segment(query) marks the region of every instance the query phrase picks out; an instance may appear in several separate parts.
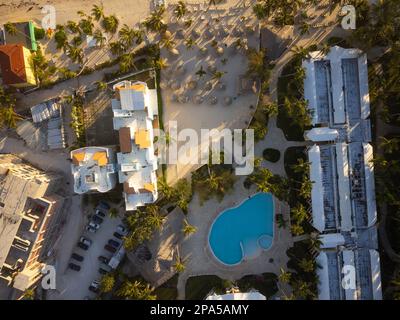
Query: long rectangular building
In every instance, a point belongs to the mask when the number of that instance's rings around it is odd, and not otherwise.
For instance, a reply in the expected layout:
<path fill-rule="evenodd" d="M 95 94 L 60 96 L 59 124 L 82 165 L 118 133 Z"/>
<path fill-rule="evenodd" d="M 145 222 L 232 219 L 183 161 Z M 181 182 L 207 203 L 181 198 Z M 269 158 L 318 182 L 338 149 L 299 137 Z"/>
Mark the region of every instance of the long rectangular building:
<path fill-rule="evenodd" d="M 370 112 L 368 85 L 367 57 L 358 49 L 345 49 L 335 46 L 325 55 L 321 51 L 311 52 L 309 59 L 302 61 L 306 74 L 304 86 L 304 95 L 311 113 L 313 128 L 305 133 L 305 139 L 312 142 L 312 146 L 308 148 L 308 156 L 310 164 L 310 178 L 313 183 L 311 197 L 313 227 L 321 233 L 323 250 L 317 259 L 322 268 L 318 270 L 320 280 L 319 289 L 319 299 L 382 299 L 376 222 L 377 218 L 373 162 L 373 149 L 370 143 L 371 139 L 369 116 Z M 354 286 L 347 288 L 344 279 L 348 276 L 354 276 Z M 353 269 L 355 274 L 346 274 Z"/>

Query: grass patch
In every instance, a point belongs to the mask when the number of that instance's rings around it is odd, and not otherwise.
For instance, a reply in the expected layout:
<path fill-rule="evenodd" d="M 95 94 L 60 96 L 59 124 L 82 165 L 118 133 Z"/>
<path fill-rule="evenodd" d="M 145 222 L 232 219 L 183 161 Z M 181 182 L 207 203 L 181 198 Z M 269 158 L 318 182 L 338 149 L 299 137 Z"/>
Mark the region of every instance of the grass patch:
<path fill-rule="evenodd" d="M 232 285 L 229 281 L 222 279 L 217 276 L 213 275 L 204 275 L 202 276 L 192 277 L 188 278 L 185 289 L 186 295 L 185 300 L 204 300 L 208 294 L 212 291 L 216 292 L 218 294 L 225 294 L 227 289 Z"/>
<path fill-rule="evenodd" d="M 278 290 L 277 284 L 277 280 L 278 280 L 276 275 L 272 273 L 264 273 L 261 275 L 248 275 L 244 277 L 237 281 L 238 286 L 241 292 L 247 292 L 252 289 L 254 289 L 258 291 L 265 296 L 267 299 L 273 296 Z"/>

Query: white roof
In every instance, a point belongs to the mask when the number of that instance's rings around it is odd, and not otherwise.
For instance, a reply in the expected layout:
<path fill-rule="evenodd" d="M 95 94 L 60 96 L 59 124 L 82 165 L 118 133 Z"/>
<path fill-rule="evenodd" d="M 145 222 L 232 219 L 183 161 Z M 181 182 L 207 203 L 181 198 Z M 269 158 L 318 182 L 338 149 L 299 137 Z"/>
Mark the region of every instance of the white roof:
<path fill-rule="evenodd" d="M 360 93 L 361 105 L 361 118 L 364 119 L 368 118 L 370 114 L 370 104 L 369 91 L 368 78 L 368 74 L 367 55 L 365 54 L 359 54 L 358 62 L 359 78 Z"/>
<path fill-rule="evenodd" d="M 370 253 L 371 269 L 372 286 L 373 292 L 373 299 L 376 300 L 382 300 L 382 292 L 381 279 L 380 262 L 380 258 L 379 254 L 376 250 L 370 249 L 369 252 Z"/>
<path fill-rule="evenodd" d="M 374 170 L 373 162 L 371 161 L 373 158 L 373 147 L 367 143 L 363 143 L 364 158 L 365 178 L 366 195 L 367 201 L 366 200 L 367 205 L 368 221 L 368 226 L 371 226 L 375 224 L 377 220 L 376 198 L 375 193 Z"/>
<path fill-rule="evenodd" d="M 335 248 L 344 244 L 345 242 L 345 240 L 342 234 L 338 233 L 333 233 L 335 234 L 321 234 L 320 237 L 321 243 L 322 241 L 321 247 L 322 249 Z"/>
<path fill-rule="evenodd" d="M 221 295 L 214 294 L 210 295 L 205 299 L 208 300 L 266 300 L 266 297 L 260 293 L 256 291 L 251 291 L 253 292 L 241 293 L 229 293 Z"/>
<path fill-rule="evenodd" d="M 339 135 L 337 130 L 336 129 L 332 129 L 328 127 L 317 127 L 305 132 L 305 136 L 307 140 L 312 140 L 310 141 L 316 142 L 333 141 L 337 139 L 338 135 Z"/>
<path fill-rule="evenodd" d="M 349 167 L 348 154 L 347 144 L 343 143 L 336 143 L 336 150 L 337 170 L 338 176 L 339 200 L 341 219 L 341 229 L 344 231 L 351 231 L 353 226 L 352 217 L 352 211 L 350 195 Z"/>
<path fill-rule="evenodd" d="M 315 145 L 308 150 L 308 156 L 310 164 L 310 180 L 313 182 L 312 187 L 311 196 L 312 202 L 312 206 L 313 226 L 321 232 L 325 230 L 325 220 L 323 198 L 322 173 L 321 165 L 320 152 L 319 146 Z"/>
<path fill-rule="evenodd" d="M 77 165 L 73 163 L 71 165 L 71 169 L 74 180 L 74 192 L 80 194 L 85 193 L 92 190 L 96 190 L 100 192 L 106 192 L 115 187 L 117 181 L 115 167 L 113 163 L 115 158 L 114 152 L 111 148 L 101 147 L 85 147 L 71 151 L 71 158 L 73 158 L 75 154 L 84 154 L 83 160 Z M 107 158 L 107 164 L 103 166 L 99 166 L 97 161 L 92 158 L 98 152 L 106 152 Z"/>
<path fill-rule="evenodd" d="M 321 300 L 330 300 L 330 286 L 329 282 L 328 263 L 328 259 L 326 253 L 322 251 L 317 257 L 316 260 L 317 264 L 322 268 L 317 268 L 316 272 L 317 272 L 318 277 L 319 281 L 318 286 L 318 299 Z"/>
<path fill-rule="evenodd" d="M 312 125 L 319 123 L 318 117 L 317 106 L 317 98 L 315 80 L 315 69 L 313 61 L 307 60 L 303 60 L 302 66 L 305 70 L 306 75 L 304 83 L 304 97 L 308 102 L 308 108 L 310 109 L 312 116 Z"/>

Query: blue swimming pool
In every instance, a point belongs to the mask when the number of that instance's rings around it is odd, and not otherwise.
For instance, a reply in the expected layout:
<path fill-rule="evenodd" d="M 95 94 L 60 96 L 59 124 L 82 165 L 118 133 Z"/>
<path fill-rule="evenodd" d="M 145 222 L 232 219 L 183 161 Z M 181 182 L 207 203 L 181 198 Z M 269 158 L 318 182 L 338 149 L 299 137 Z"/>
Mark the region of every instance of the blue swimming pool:
<path fill-rule="evenodd" d="M 217 218 L 212 225 L 209 236 L 209 243 L 212 251 L 218 260 L 227 265 L 234 265 L 240 263 L 242 259 L 246 259 L 258 256 L 262 250 L 268 249 L 272 244 L 274 220 L 274 211 L 272 195 L 268 193 L 259 193 L 254 196 L 244 201 L 237 207 L 223 211 Z"/>

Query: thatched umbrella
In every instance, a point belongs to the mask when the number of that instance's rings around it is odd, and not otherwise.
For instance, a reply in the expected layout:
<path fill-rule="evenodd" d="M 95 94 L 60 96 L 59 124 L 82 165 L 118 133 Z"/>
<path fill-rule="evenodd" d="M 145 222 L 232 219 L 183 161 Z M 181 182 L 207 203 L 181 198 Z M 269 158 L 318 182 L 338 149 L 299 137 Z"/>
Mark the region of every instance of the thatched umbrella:
<path fill-rule="evenodd" d="M 162 33 L 162 38 L 165 39 L 171 39 L 172 35 L 170 31 L 168 30 L 164 30 L 166 31 Z"/>
<path fill-rule="evenodd" d="M 176 48 L 171 48 L 173 49 L 169 50 L 170 55 L 175 58 L 178 56 L 179 56 L 180 53 L 179 52 Z"/>
<path fill-rule="evenodd" d="M 191 90 L 192 90 L 196 89 L 198 84 L 197 81 L 193 80 L 189 81 L 187 84 L 187 88 Z"/>
<path fill-rule="evenodd" d="M 221 47 L 217 47 L 216 49 L 216 53 L 220 56 L 222 56 L 224 53 L 224 49 Z"/>
<path fill-rule="evenodd" d="M 212 83 L 211 82 L 207 82 L 205 85 L 204 90 L 209 91 L 212 89 Z"/>
<path fill-rule="evenodd" d="M 228 96 L 225 96 L 223 102 L 225 103 L 223 104 L 227 106 L 232 104 L 232 98 Z"/>
<path fill-rule="evenodd" d="M 200 33 L 197 29 L 193 29 L 192 32 L 192 36 L 196 39 L 198 39 L 199 38 L 201 34 Z"/>
<path fill-rule="evenodd" d="M 199 95 L 195 95 L 193 98 L 193 102 L 196 104 L 200 104 L 203 103 L 204 99 L 203 97 Z"/>
<path fill-rule="evenodd" d="M 199 51 L 201 56 L 206 56 L 208 52 L 208 49 L 205 47 L 201 47 Z"/>
<path fill-rule="evenodd" d="M 216 66 L 213 64 L 208 64 L 207 70 L 211 73 L 215 73 L 217 70 Z"/>
<path fill-rule="evenodd" d="M 209 102 L 212 106 L 213 105 L 217 104 L 218 100 L 217 97 L 213 96 L 209 98 Z"/>

